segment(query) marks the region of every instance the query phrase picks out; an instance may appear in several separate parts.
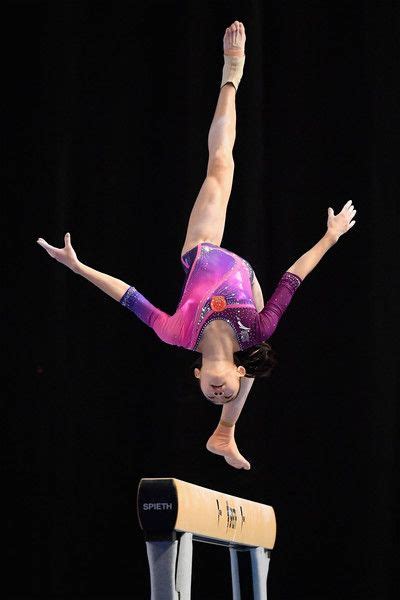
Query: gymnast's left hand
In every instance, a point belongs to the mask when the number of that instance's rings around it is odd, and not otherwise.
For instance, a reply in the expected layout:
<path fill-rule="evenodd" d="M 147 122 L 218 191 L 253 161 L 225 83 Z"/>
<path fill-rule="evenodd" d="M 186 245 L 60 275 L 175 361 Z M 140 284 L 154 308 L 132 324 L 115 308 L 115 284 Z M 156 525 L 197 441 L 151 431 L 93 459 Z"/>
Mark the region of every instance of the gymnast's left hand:
<path fill-rule="evenodd" d="M 352 200 L 348 200 L 341 210 L 336 216 L 332 208 L 328 208 L 327 233 L 332 239 L 336 243 L 340 236 L 347 232 L 354 226 L 355 222 L 353 219 L 357 211 L 354 208 Z"/>
<path fill-rule="evenodd" d="M 64 240 L 65 244 L 64 248 L 58 248 L 51 245 L 46 242 L 43 238 L 39 238 L 36 242 L 40 245 L 45 249 L 50 256 L 71 269 L 71 270 L 76 271 L 79 263 L 76 253 L 71 243 L 71 238 L 69 233 L 65 233 Z"/>

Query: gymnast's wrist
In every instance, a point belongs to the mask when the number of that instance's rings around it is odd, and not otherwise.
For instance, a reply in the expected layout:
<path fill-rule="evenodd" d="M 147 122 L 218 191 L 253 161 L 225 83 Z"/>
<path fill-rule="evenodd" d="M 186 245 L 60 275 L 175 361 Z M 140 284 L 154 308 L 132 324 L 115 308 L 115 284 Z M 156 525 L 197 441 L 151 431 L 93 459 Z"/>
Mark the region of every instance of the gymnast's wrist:
<path fill-rule="evenodd" d="M 75 273 L 81 275 L 83 275 L 84 266 L 86 266 L 78 260 L 77 260 L 72 263 L 71 262 L 70 269 Z"/>
<path fill-rule="evenodd" d="M 335 245 L 335 244 L 338 240 L 338 237 L 334 235 L 331 231 L 327 230 L 327 231 L 323 237 L 322 239 L 323 239 L 328 249 Z"/>

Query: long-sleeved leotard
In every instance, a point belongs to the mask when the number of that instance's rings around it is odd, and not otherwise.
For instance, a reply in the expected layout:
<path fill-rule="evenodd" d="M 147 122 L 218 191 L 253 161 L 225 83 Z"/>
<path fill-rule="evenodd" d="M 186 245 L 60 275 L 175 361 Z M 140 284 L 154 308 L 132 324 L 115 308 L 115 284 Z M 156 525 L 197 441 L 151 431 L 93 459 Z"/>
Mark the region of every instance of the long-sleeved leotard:
<path fill-rule="evenodd" d="M 283 274 L 274 292 L 259 314 L 255 307 L 252 291 L 253 269 L 247 261 L 230 251 L 210 243 L 201 243 L 182 256 L 182 262 L 186 275 L 180 300 L 175 313 L 171 316 L 155 307 L 134 287 L 130 287 L 119 302 L 133 312 L 140 319 L 154 330 L 161 340 L 167 343 L 196 351 L 207 324 L 216 319 L 222 319 L 232 327 L 241 350 L 254 346 L 268 339 L 274 332 L 282 315 L 286 309 L 302 280 L 295 274 L 288 272 Z"/>

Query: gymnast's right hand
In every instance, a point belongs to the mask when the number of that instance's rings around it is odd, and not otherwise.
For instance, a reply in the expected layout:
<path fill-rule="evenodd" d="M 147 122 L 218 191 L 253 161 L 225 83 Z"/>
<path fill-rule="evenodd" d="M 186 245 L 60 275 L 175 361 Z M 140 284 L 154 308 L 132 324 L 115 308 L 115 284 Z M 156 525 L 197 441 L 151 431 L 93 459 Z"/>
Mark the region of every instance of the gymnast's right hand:
<path fill-rule="evenodd" d="M 57 248 L 49 244 L 42 238 L 38 238 L 37 243 L 43 247 L 51 257 L 70 268 L 71 270 L 76 271 L 78 267 L 79 263 L 76 253 L 71 244 L 71 237 L 69 233 L 66 233 L 64 237 L 65 244 L 64 248 Z"/>

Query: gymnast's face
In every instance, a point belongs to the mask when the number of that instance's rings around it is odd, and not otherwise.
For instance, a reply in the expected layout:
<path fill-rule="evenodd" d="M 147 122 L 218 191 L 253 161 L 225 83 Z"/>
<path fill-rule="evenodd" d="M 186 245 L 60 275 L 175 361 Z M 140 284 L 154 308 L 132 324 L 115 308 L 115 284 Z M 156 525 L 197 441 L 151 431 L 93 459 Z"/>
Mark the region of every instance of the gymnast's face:
<path fill-rule="evenodd" d="M 238 367 L 234 364 L 229 362 L 224 362 L 210 366 L 203 365 L 201 369 L 194 368 L 194 376 L 200 380 L 200 387 L 206 398 L 215 404 L 225 404 L 235 399 L 240 389 L 240 381 L 246 372 L 243 366 Z"/>

